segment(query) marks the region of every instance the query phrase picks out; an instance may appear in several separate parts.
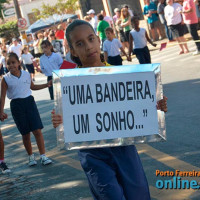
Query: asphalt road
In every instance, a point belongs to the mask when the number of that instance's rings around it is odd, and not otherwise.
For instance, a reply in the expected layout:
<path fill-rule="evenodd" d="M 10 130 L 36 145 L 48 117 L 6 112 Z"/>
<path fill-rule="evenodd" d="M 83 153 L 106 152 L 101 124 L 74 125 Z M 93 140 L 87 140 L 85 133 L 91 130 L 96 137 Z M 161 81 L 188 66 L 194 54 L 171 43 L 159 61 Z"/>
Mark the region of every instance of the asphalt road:
<path fill-rule="evenodd" d="M 199 190 L 189 189 L 156 189 L 156 181 L 161 180 L 172 179 L 172 177 L 159 177 L 155 176 L 156 170 L 165 171 L 173 171 L 177 170 L 186 171 L 191 171 L 193 170 L 200 171 L 200 146 L 199 142 L 200 134 L 199 116 L 200 106 L 199 102 L 200 96 L 200 56 L 192 56 L 192 53 L 178 55 L 179 50 L 177 46 L 170 46 L 163 51 L 155 50 L 151 51 L 152 59 L 152 63 L 161 63 L 162 77 L 162 81 L 164 89 L 164 93 L 168 98 L 168 111 L 166 115 L 167 141 L 160 143 L 155 143 L 141 144 L 137 146 L 147 177 L 149 183 L 152 199 L 159 200 L 181 200 L 185 199 L 200 200 L 200 194 Z M 53 102 L 49 100 L 48 89 L 44 90 L 33 92 L 45 128 L 43 130 L 45 141 L 47 154 L 54 162 L 53 164 L 45 167 L 39 163 L 39 153 L 34 138 L 32 138 L 33 149 L 36 155 L 38 161 L 38 165 L 31 168 L 27 166 L 28 159 L 21 140 L 21 137 L 16 128 L 10 113 L 9 105 L 9 101 L 6 102 L 6 111 L 9 115 L 9 119 L 0 125 L 4 136 L 5 146 L 5 158 L 12 171 L 11 175 L 0 175 L 0 200 L 7 200 L 13 199 L 50 200 L 60 199 L 73 200 L 92 200 L 91 196 L 85 176 L 80 166 L 76 151 L 60 151 L 57 147 L 56 136 L 55 131 L 51 124 L 50 113 L 53 107 Z M 36 75 L 36 83 L 42 83 L 46 81 L 45 77 L 41 75 Z M 199 177 L 182 177 L 186 180 L 197 180 L 199 183 Z M 189 47 L 191 51 L 195 50 L 194 44 L 189 42 Z M 138 64 L 136 58 L 131 63 L 125 62 L 123 64 Z"/>

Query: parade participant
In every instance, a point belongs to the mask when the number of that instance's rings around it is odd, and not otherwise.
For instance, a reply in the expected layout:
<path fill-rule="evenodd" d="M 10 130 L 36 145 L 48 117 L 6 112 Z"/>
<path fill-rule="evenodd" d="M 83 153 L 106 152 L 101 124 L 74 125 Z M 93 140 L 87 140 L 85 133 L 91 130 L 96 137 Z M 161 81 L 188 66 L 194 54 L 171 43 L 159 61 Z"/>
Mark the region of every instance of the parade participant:
<path fill-rule="evenodd" d="M 198 18 L 196 14 L 196 9 L 194 0 L 184 0 L 183 5 L 182 13 L 183 17 L 183 20 L 187 27 L 189 32 L 190 33 L 192 37 L 195 42 L 196 47 L 196 51 L 192 54 L 194 55 L 196 55 L 200 54 L 200 45 L 199 36 L 197 30 L 198 32 Z"/>
<path fill-rule="evenodd" d="M 30 132 L 32 132 L 36 140 L 37 145 L 40 153 L 40 159 L 42 164 L 45 166 L 53 162 L 45 155 L 45 149 L 43 135 L 41 131 L 43 127 L 37 107 L 33 97 L 31 94 L 31 90 L 39 90 L 50 86 L 53 82 L 47 82 L 49 83 L 39 85 L 35 85 L 31 80 L 30 75 L 28 72 L 21 70 L 20 63 L 18 56 L 14 53 L 10 53 L 7 57 L 7 64 L 9 71 L 3 78 L 1 84 L 1 90 L 0 113 L 0 119 L 3 120 L 4 118 L 4 109 L 6 93 L 8 98 L 11 99 L 10 106 L 12 115 L 16 125 L 18 129 L 22 136 L 23 143 L 29 157 L 29 167 L 37 164 L 35 157 L 32 151 L 32 148 L 30 136 Z"/>
<path fill-rule="evenodd" d="M 102 14 L 104 18 L 102 19 L 108 22 L 110 27 L 113 27 L 113 21 L 111 17 L 110 16 L 106 16 L 106 12 L 103 10 L 101 10 L 101 14 Z"/>
<path fill-rule="evenodd" d="M 172 32 L 174 40 L 175 38 L 179 44 L 180 50 L 179 54 L 187 53 L 189 52 L 188 47 L 186 41 L 184 37 L 184 28 L 182 24 L 182 15 L 181 17 L 182 6 L 178 3 L 173 3 L 173 0 L 167 0 L 166 3 L 169 4 L 165 7 L 164 11 L 165 15 L 165 19 L 167 20 L 167 24 Z M 185 47 L 185 52 L 184 50 Z"/>
<path fill-rule="evenodd" d="M 147 21 L 149 25 L 150 30 L 152 35 L 153 41 L 156 41 L 156 30 L 158 34 L 159 35 L 159 39 L 162 39 L 161 30 L 160 30 L 158 18 L 157 13 L 157 7 L 155 3 L 154 2 L 150 2 L 150 0 L 145 0 L 144 13 L 144 14 L 147 18 Z"/>
<path fill-rule="evenodd" d="M 33 64 L 33 58 L 34 58 L 32 54 L 30 52 L 29 54 L 28 47 L 24 47 L 23 49 L 21 58 L 29 73 L 30 73 L 31 79 L 33 81 L 35 81 L 35 72 Z"/>
<path fill-rule="evenodd" d="M 6 63 L 7 52 L 8 51 L 4 50 L 3 49 L 2 54 L 0 58 L 0 67 L 3 68 L 3 74 L 8 73 L 8 71 Z"/>
<path fill-rule="evenodd" d="M 78 151 L 81 164 L 88 179 L 89 185 L 94 199 L 109 200 L 123 200 L 121 199 L 131 200 L 135 199 L 150 200 L 150 197 L 148 185 L 138 153 L 134 145 L 129 146 L 86 149 Z M 77 20 L 70 24 L 66 30 L 66 36 L 73 59 L 79 62 L 79 68 L 107 66 L 108 65 L 100 60 L 100 41 L 90 24 L 81 20 Z M 62 117 L 53 111 L 52 114 L 52 121 L 55 128 L 62 123 Z M 160 102 L 160 109 L 166 111 L 166 99 Z"/>
<path fill-rule="evenodd" d="M 12 41 L 13 43 L 9 48 L 8 52 L 11 53 L 11 52 L 16 53 L 20 60 L 22 51 L 22 45 L 18 43 L 17 39 L 15 38 L 13 38 Z"/>
<path fill-rule="evenodd" d="M 129 56 L 131 56 L 131 54 L 133 51 L 134 49 L 134 52 L 140 64 L 144 64 L 151 63 L 151 58 L 149 50 L 147 46 L 147 40 L 152 46 L 156 47 L 156 44 L 152 42 L 147 33 L 146 29 L 144 28 L 140 28 L 139 25 L 139 19 L 136 17 L 132 17 L 131 20 L 132 25 L 133 29 L 133 31 L 132 29 L 129 36 L 130 38 Z"/>
<path fill-rule="evenodd" d="M 40 57 L 40 67 L 41 69 L 39 71 L 47 76 L 47 81 L 53 80 L 52 79 L 52 71 L 58 69 L 59 69 L 63 62 L 63 60 L 60 54 L 53 52 L 53 47 L 51 43 L 47 40 L 45 40 L 41 43 L 41 47 L 44 54 Z M 53 86 L 51 86 L 50 88 L 49 86 L 49 91 L 51 100 L 55 99 L 54 98 L 53 91 Z"/>
<path fill-rule="evenodd" d="M 6 162 L 4 160 L 4 144 L 3 137 L 1 131 L 0 132 L 0 169 L 1 169 L 3 174 L 6 174 L 11 172 L 11 171 L 7 166 Z M 4 113 L 3 112 L 2 121 L 4 121 L 4 119 L 7 119 L 7 115 L 8 114 Z"/>
<path fill-rule="evenodd" d="M 103 49 L 104 53 L 104 57 L 105 61 L 112 65 L 122 65 L 122 61 L 123 61 L 120 55 L 120 53 L 119 49 L 120 49 L 122 53 L 126 56 L 128 61 L 130 61 L 131 60 L 126 53 L 123 48 L 121 43 L 120 42 L 115 36 L 113 29 L 110 27 L 109 27 L 105 29 L 105 31 L 107 39 L 104 43 Z"/>

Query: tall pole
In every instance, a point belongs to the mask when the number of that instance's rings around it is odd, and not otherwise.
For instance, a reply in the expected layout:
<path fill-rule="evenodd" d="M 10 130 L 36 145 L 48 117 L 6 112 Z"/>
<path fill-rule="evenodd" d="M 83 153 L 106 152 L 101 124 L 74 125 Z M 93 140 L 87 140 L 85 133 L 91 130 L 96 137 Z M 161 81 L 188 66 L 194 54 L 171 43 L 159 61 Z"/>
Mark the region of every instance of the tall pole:
<path fill-rule="evenodd" d="M 13 0 L 16 13 L 17 17 L 17 19 L 22 18 L 21 12 L 19 6 L 18 0 Z"/>
<path fill-rule="evenodd" d="M 19 5 L 18 0 L 13 0 L 16 13 L 16 14 L 18 21 L 21 17 L 22 19 L 21 11 Z M 26 34 L 24 30 L 20 28 L 18 28 L 21 38 L 23 46 L 24 45 L 28 44 L 27 43 L 27 38 Z"/>

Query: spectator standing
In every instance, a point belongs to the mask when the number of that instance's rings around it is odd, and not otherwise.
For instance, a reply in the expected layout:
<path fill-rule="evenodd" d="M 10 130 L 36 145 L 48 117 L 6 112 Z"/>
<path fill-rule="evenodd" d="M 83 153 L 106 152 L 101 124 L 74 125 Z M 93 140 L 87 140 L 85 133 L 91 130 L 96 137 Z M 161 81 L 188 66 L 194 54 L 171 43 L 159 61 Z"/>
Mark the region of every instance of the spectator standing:
<path fill-rule="evenodd" d="M 97 15 L 98 19 L 99 23 L 98 21 L 97 32 L 99 37 L 101 41 L 101 49 L 103 49 L 103 44 L 106 39 L 105 29 L 110 26 L 108 22 L 104 20 L 104 16 L 101 14 L 99 14 Z"/>
<path fill-rule="evenodd" d="M 118 19 L 120 19 L 121 13 L 121 12 L 119 8 L 115 8 L 114 10 L 115 16 L 114 14 L 113 18 L 115 24 Z"/>
<path fill-rule="evenodd" d="M 182 11 L 183 19 L 183 20 L 187 27 L 189 32 L 191 35 L 194 41 L 199 40 L 198 31 L 197 33 L 198 27 L 198 18 L 196 14 L 196 9 L 194 0 L 184 0 L 183 5 Z M 193 53 L 193 55 L 197 55 L 200 54 L 200 42 L 198 41 L 199 42 L 195 42 L 197 50 Z"/>
<path fill-rule="evenodd" d="M 132 18 L 134 16 L 133 12 L 129 7 L 128 5 L 124 5 L 124 8 L 128 9 L 129 14 Z"/>
<path fill-rule="evenodd" d="M 163 24 L 165 28 L 165 32 L 167 37 L 169 41 L 174 41 L 173 39 L 171 29 L 170 31 L 167 25 L 167 24 L 164 14 L 164 9 L 166 5 L 165 4 L 165 0 L 159 0 L 159 2 L 157 6 L 157 12 L 159 16 L 161 24 Z"/>
<path fill-rule="evenodd" d="M 34 42 L 31 34 L 27 35 L 27 42 L 28 48 L 30 53 L 34 56 L 34 51 L 33 42 Z"/>
<path fill-rule="evenodd" d="M 121 11 L 121 27 L 123 28 L 124 36 L 125 42 L 124 40 L 125 48 L 126 46 L 128 50 L 129 48 L 129 34 L 131 30 L 131 18 L 130 16 L 127 8 L 122 8 Z"/>
<path fill-rule="evenodd" d="M 156 41 L 156 31 L 159 37 L 159 39 L 162 39 L 161 32 L 159 26 L 159 21 L 157 13 L 157 7 L 155 3 L 154 2 L 150 2 L 150 0 L 145 0 L 144 13 L 144 14 L 147 18 L 147 22 L 148 22 L 152 37 L 153 41 Z"/>
<path fill-rule="evenodd" d="M 57 29 L 58 27 L 58 29 L 55 34 L 56 39 L 63 40 L 64 38 L 64 33 L 62 25 L 60 25 L 62 24 L 58 25 Z"/>
<path fill-rule="evenodd" d="M 186 41 L 184 37 L 184 28 L 182 24 L 182 15 L 181 17 L 182 6 L 178 3 L 173 3 L 173 0 L 166 0 L 167 4 L 168 4 L 165 8 L 164 10 L 165 16 L 167 23 L 167 24 L 172 32 L 174 40 L 175 38 L 179 44 L 180 48 L 180 50 L 179 54 L 187 53 L 189 52 Z M 185 47 L 185 52 L 184 50 Z"/>
<path fill-rule="evenodd" d="M 92 9 L 90 9 L 87 13 L 91 18 L 90 24 L 91 24 L 95 31 L 96 34 L 97 32 L 98 19 L 97 16 L 95 15 L 95 11 Z"/>

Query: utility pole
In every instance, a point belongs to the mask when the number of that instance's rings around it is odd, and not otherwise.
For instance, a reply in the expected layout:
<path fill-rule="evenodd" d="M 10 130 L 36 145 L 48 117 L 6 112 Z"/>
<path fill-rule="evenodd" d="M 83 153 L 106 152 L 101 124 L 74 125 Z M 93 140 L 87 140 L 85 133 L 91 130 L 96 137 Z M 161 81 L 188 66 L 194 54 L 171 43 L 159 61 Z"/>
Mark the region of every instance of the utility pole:
<path fill-rule="evenodd" d="M 18 0 L 13 0 L 15 9 L 18 22 L 19 22 L 20 19 L 22 19 L 21 11 L 19 5 Z M 24 30 L 18 27 L 19 32 L 21 37 L 22 43 L 24 45 L 28 44 L 27 43 L 27 38 L 26 34 Z"/>
<path fill-rule="evenodd" d="M 19 6 L 18 0 L 13 0 L 16 13 L 17 17 L 17 19 L 22 18 L 21 12 Z"/>

